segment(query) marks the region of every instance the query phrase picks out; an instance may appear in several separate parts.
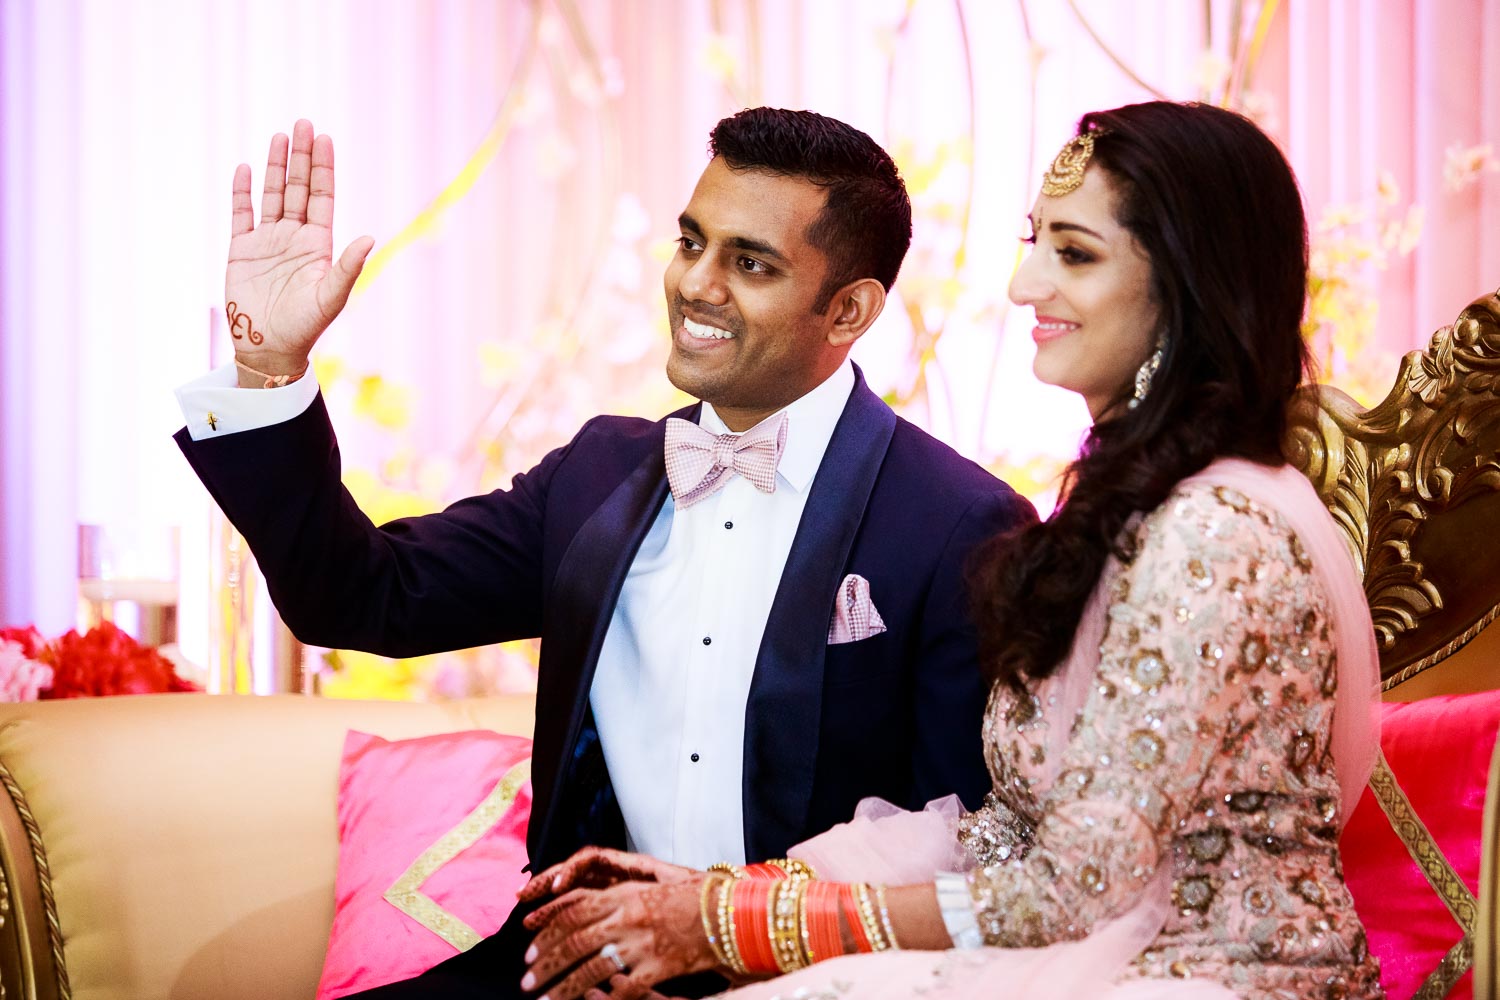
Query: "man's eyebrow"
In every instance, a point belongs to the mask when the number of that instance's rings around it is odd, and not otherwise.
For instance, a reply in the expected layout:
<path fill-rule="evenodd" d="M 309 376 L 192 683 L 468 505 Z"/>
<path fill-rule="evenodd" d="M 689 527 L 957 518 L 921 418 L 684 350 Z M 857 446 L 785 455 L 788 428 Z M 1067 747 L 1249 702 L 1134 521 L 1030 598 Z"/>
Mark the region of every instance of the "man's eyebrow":
<path fill-rule="evenodd" d="M 770 244 L 763 241 L 741 236 L 734 236 L 725 240 L 730 247 L 774 260 L 784 264 L 789 262 L 787 257 Z M 683 230 L 702 235 L 703 229 L 692 216 L 684 212 L 678 217 L 679 227 Z"/>

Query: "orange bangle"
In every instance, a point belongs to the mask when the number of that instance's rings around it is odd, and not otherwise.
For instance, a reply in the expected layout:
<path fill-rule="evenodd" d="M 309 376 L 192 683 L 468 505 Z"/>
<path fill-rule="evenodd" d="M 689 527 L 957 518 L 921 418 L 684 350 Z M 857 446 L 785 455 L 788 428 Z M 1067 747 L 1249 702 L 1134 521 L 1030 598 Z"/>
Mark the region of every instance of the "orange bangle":
<path fill-rule="evenodd" d="M 755 973 L 776 973 L 778 969 L 771 949 L 768 918 L 770 896 L 773 884 L 769 881 L 746 878 L 733 883 L 736 947 L 747 972 Z"/>
<path fill-rule="evenodd" d="M 805 942 L 811 962 L 822 961 L 845 954 L 839 923 L 840 902 L 844 886 L 837 883 L 814 881 L 809 883 L 804 902 L 806 935 Z"/>
<path fill-rule="evenodd" d="M 874 951 L 860 919 L 854 885 L 842 884 L 840 888 L 840 906 L 854 942 L 856 952 L 867 953 Z"/>

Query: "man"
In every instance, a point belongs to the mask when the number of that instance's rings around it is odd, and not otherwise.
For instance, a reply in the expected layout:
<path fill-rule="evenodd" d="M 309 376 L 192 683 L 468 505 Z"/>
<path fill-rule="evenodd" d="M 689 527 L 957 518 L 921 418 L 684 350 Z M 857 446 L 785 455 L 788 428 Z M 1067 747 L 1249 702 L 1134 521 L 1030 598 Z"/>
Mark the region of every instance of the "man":
<path fill-rule="evenodd" d="M 586 845 L 624 846 L 685 865 L 768 857 L 850 816 L 859 799 L 873 794 L 912 808 L 954 791 L 972 806 L 989 786 L 979 744 L 984 697 L 962 583 L 966 555 L 981 540 L 1034 516 L 1029 505 L 992 476 L 896 416 L 867 388 L 847 352 L 880 313 L 910 241 L 910 204 L 892 160 L 863 132 L 814 113 L 758 108 L 721 120 L 710 137 L 711 160 L 680 219 L 681 240 L 663 279 L 672 328 L 668 378 L 703 401 L 661 421 L 599 416 L 511 486 L 429 516 L 373 527 L 339 484 L 338 450 L 321 398 L 304 374 L 312 345 L 342 307 L 373 241 L 362 237 L 332 262 L 332 143 L 304 122 L 272 142 L 260 226 L 253 226 L 248 166 L 236 170 L 226 300 L 240 371 L 221 371 L 179 392 L 189 422 L 177 439 L 210 492 L 251 544 L 282 616 L 303 642 L 404 656 L 541 635 L 528 852 L 535 872 Z M 500 933 L 419 979 L 375 992 L 388 997 L 517 995 L 527 937 L 516 913 Z"/>

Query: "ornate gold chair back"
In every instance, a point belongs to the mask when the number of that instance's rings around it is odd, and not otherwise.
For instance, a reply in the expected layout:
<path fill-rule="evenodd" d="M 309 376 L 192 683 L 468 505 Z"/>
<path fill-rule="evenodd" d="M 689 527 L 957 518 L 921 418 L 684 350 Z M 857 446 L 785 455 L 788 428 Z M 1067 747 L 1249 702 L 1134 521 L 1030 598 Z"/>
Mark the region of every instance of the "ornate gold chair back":
<path fill-rule="evenodd" d="M 1306 385 L 1293 404 L 1287 451 L 1290 459 L 1308 475 L 1345 533 L 1351 554 L 1362 570 L 1380 651 L 1383 687 L 1388 691 L 1437 665 L 1479 635 L 1500 613 L 1500 299 L 1496 293 L 1477 300 L 1462 311 L 1454 323 L 1435 332 L 1427 349 L 1404 356 L 1394 388 L 1383 401 L 1366 411 L 1344 393 L 1327 385 Z M 1417 996 L 1443 997 L 1473 961 L 1476 997 L 1496 997 L 1497 838 L 1500 834 L 1500 756 L 1492 766 L 1485 824 L 1481 900 L 1477 900 L 1451 869 L 1381 758 L 1370 785 L 1397 832 L 1464 932 L 1462 937 Z"/>

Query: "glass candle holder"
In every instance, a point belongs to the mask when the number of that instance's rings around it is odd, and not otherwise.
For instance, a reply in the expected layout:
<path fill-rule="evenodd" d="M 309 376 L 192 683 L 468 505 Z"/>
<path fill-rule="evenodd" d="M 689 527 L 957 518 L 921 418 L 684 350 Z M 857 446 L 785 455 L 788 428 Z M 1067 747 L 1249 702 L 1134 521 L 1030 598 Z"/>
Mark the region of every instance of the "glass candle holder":
<path fill-rule="evenodd" d="M 81 632 L 108 620 L 146 646 L 159 647 L 175 646 L 177 639 L 177 618 L 180 530 L 175 526 L 115 525 L 80 524 L 78 542 L 78 589 L 79 595 L 78 626 Z"/>

